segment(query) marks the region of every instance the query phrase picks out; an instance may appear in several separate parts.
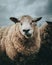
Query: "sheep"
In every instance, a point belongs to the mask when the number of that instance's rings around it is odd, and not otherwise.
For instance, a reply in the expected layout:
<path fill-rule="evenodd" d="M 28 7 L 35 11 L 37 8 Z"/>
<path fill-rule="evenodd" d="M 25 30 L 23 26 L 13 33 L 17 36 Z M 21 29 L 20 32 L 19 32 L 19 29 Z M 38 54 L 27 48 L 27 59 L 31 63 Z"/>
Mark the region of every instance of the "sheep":
<path fill-rule="evenodd" d="M 15 24 L 5 28 L 0 28 L 0 55 L 6 54 L 8 58 L 18 65 L 21 65 L 19 64 L 23 65 L 24 64 L 25 65 L 28 60 L 36 58 L 35 57 L 35 56 L 39 51 L 41 44 L 40 43 L 41 41 L 39 29 L 37 25 L 37 21 L 38 21 L 43 17 L 41 17 L 34 19 L 30 16 L 29 15 L 25 15 L 21 17 L 19 18 L 21 19 L 18 19 L 14 17 L 10 17 L 10 21 L 11 19 Z"/>
<path fill-rule="evenodd" d="M 41 36 L 41 46 L 39 52 L 37 56 L 37 59 L 35 65 L 52 65 L 52 22 L 48 21 L 46 21 L 46 23 L 40 28 Z M 34 61 L 35 61 L 35 60 L 34 59 Z"/>
<path fill-rule="evenodd" d="M 44 43 L 48 44 L 49 42 L 49 45 L 52 39 L 51 35 L 52 37 L 52 22 L 47 21 L 45 25 L 41 27 L 43 28 L 40 29 L 41 35 L 41 41 L 44 41 L 40 43 L 44 44 L 46 44 Z M 47 42 L 48 43 L 46 43 L 46 42 Z"/>

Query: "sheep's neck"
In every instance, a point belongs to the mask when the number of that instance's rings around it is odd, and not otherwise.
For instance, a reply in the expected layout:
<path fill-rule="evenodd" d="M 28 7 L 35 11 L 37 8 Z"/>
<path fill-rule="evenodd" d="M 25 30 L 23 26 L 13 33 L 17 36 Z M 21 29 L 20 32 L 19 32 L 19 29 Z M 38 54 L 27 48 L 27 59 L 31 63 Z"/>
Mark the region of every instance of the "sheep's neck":
<path fill-rule="evenodd" d="M 33 45 L 34 45 L 35 40 L 34 36 L 33 38 L 28 38 L 28 39 L 24 37 L 22 38 L 18 37 L 18 41 L 19 41 L 21 45 L 28 47 L 32 46 Z"/>

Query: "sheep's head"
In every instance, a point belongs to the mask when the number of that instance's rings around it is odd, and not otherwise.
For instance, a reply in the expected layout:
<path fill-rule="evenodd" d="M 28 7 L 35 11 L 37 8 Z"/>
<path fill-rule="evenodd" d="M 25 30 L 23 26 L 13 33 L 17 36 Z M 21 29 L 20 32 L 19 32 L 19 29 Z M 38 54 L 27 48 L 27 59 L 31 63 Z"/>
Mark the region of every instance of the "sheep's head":
<path fill-rule="evenodd" d="M 34 19 L 30 16 L 26 15 L 24 15 L 24 17 L 23 15 L 19 21 L 18 19 L 14 17 L 10 17 L 11 20 L 16 23 L 19 23 L 19 30 L 23 36 L 25 36 L 27 38 L 33 37 L 33 33 L 35 28 L 36 28 L 37 24 L 37 20 L 38 21 L 43 17 L 41 17 Z"/>

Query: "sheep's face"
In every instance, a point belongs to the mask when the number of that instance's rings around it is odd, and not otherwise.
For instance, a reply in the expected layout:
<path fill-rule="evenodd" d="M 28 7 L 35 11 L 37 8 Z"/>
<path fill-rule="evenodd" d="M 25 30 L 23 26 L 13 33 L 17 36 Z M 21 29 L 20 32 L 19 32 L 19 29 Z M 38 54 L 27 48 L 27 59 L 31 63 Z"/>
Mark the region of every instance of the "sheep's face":
<path fill-rule="evenodd" d="M 23 36 L 25 36 L 27 38 L 33 37 L 33 34 L 35 29 L 37 25 L 36 26 L 37 22 L 35 22 L 41 19 L 41 17 L 35 20 L 33 20 L 33 18 L 29 16 L 22 16 L 20 20 L 18 21 L 19 23 L 19 30 Z M 9 18 L 12 19 L 14 22 L 14 18 Z M 16 20 L 15 24 L 17 22 Z M 16 17 L 15 19 L 17 20 Z"/>
<path fill-rule="evenodd" d="M 32 20 L 30 20 L 25 17 L 24 20 L 21 20 L 20 27 L 20 32 L 27 38 L 28 37 L 32 37 L 33 35 L 33 27 Z"/>

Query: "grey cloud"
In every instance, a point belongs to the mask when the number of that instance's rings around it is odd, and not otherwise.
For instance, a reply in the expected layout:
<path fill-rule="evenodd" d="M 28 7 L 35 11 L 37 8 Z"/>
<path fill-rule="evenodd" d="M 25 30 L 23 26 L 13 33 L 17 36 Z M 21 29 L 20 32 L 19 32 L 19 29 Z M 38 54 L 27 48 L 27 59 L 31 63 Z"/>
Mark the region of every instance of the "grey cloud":
<path fill-rule="evenodd" d="M 27 6 L 32 4 L 37 0 L 27 0 L 25 4 Z"/>
<path fill-rule="evenodd" d="M 52 15 L 52 0 L 48 0 L 48 1 L 47 5 L 48 3 L 46 10 L 46 14 L 51 15 Z"/>
<path fill-rule="evenodd" d="M 44 18 L 40 21 L 45 21 L 47 18 L 47 20 L 50 19 L 52 20 L 51 15 L 52 17 L 52 5 L 51 7 L 52 3 L 52 0 L 0 0 L 0 26 L 5 25 L 9 25 L 13 23 L 8 19 L 12 16 L 16 17 L 20 17 L 22 15 L 27 15 L 25 14 L 30 15 L 34 17 L 37 17 L 42 16 Z M 4 23 L 4 21 L 5 21 L 5 22 Z"/>

